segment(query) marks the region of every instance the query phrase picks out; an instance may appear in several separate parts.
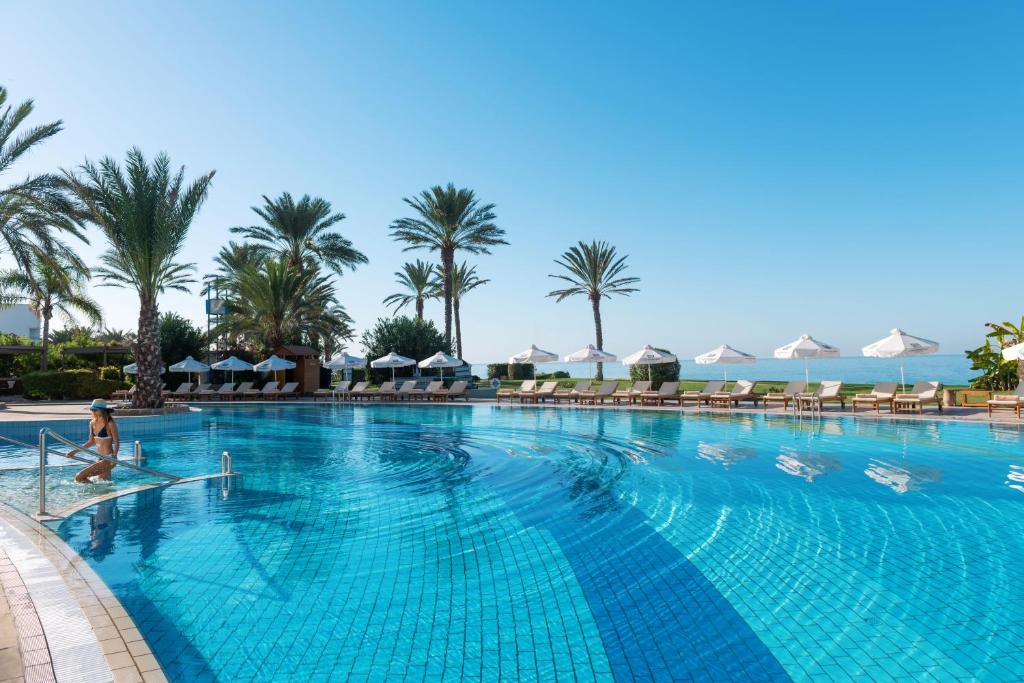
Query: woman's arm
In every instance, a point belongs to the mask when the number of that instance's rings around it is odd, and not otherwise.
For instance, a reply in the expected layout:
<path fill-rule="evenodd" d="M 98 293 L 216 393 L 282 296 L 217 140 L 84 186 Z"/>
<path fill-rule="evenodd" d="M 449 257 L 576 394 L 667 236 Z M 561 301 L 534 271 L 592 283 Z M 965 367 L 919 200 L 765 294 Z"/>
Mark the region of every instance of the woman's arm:
<path fill-rule="evenodd" d="M 112 454 L 115 459 L 118 455 L 120 444 L 119 434 L 117 426 L 115 422 L 112 421 L 108 423 L 108 429 L 112 439 Z"/>
<path fill-rule="evenodd" d="M 87 442 L 84 443 L 82 447 L 86 449 L 91 448 L 95 445 L 95 440 L 94 436 L 90 436 Z M 64 456 L 70 458 L 77 454 L 81 449 L 75 449 L 69 452 Z"/>

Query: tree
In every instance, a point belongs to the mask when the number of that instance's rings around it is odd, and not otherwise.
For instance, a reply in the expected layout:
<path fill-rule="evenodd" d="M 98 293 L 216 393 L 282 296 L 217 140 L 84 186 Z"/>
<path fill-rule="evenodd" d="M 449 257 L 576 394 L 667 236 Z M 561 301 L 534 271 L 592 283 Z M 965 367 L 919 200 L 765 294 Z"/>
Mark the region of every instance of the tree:
<path fill-rule="evenodd" d="M 163 405 L 161 371 L 158 296 L 167 290 L 188 291 L 187 285 L 193 283 L 194 265 L 176 262 L 193 220 L 207 196 L 214 172 L 209 172 L 186 185 L 183 167 L 172 173 L 169 156 L 161 152 L 150 165 L 138 147 L 128 152 L 124 171 L 111 157 L 105 157 L 97 165 L 87 161 L 81 168 L 81 176 L 65 171 L 65 177 L 78 200 L 88 221 L 96 225 L 108 240 L 109 249 L 100 256 L 103 266 L 94 270 L 107 285 L 134 289 L 138 294 L 140 305 L 135 355 L 138 371 L 136 378 L 138 387 L 133 399 L 135 407 L 154 408 Z"/>
<path fill-rule="evenodd" d="M 395 313 L 410 304 L 414 304 L 417 319 L 423 319 L 424 309 L 424 303 L 427 298 L 436 298 L 435 294 L 436 284 L 434 280 L 436 273 L 435 265 L 418 259 L 413 263 L 405 263 L 400 271 L 395 273 L 397 283 L 404 287 L 406 291 L 389 295 L 383 301 L 384 305 L 393 306 Z"/>
<path fill-rule="evenodd" d="M 56 312 L 68 326 L 76 325 L 75 312 L 84 315 L 90 323 L 98 325 L 102 319 L 102 313 L 97 303 L 86 294 L 85 287 L 90 271 L 78 260 L 68 261 L 58 256 L 45 257 L 41 254 L 34 254 L 28 270 L 9 270 L 0 272 L 0 296 L 5 304 L 26 303 L 42 320 L 41 340 L 42 346 L 40 370 L 48 370 L 48 353 L 50 340 L 50 322 Z"/>
<path fill-rule="evenodd" d="M 159 328 L 160 341 L 159 343 L 162 362 L 167 365 L 179 362 L 190 356 L 198 360 L 204 360 L 205 352 L 207 348 L 207 340 L 205 332 L 191 321 L 175 312 L 168 312 L 160 315 Z"/>
<path fill-rule="evenodd" d="M 990 322 L 985 324 L 992 330 L 987 335 L 987 337 L 995 340 L 1000 350 L 1017 344 L 1024 343 L 1024 316 L 1022 316 L 1019 326 L 1011 322 L 995 323 Z M 1018 359 L 1016 362 L 1016 370 L 1018 383 L 1024 382 L 1024 359 Z"/>
<path fill-rule="evenodd" d="M 351 241 L 330 229 L 345 218 L 344 213 L 332 213 L 330 203 L 321 198 L 313 198 L 305 194 L 297 204 L 289 193 L 285 192 L 274 201 L 263 195 L 264 206 L 251 208 L 266 223 L 262 226 L 234 227 L 230 231 L 253 241 L 264 257 L 274 257 L 283 259 L 293 268 L 300 270 L 316 265 L 323 265 L 340 275 L 346 269 L 354 270 L 358 265 L 368 263 L 367 256 L 355 249 Z"/>
<path fill-rule="evenodd" d="M 460 306 L 461 299 L 472 290 L 491 281 L 476 276 L 476 267 L 464 262 L 454 267 L 452 275 L 452 300 L 455 331 L 455 340 L 456 356 L 461 359 L 463 352 L 463 337 L 461 329 Z M 443 283 L 438 278 L 434 280 L 435 295 L 436 299 L 442 290 Z"/>
<path fill-rule="evenodd" d="M 247 267 L 259 267 L 268 259 L 262 246 L 249 243 L 240 244 L 230 240 L 228 245 L 222 247 L 214 261 L 217 265 L 217 269 L 215 273 L 204 276 L 204 295 L 210 287 L 225 289 L 230 282 L 237 279 L 239 273 Z"/>
<path fill-rule="evenodd" d="M 367 358 L 372 360 L 383 356 L 393 351 L 401 355 L 415 359 L 426 358 L 440 351 L 450 354 L 452 349 L 432 321 L 404 316 L 378 319 L 374 327 L 364 333 L 361 342 L 367 353 Z M 375 381 L 391 377 L 391 369 L 387 370 L 369 370 Z M 396 369 L 396 376 L 410 376 L 414 371 L 413 367 Z"/>
<path fill-rule="evenodd" d="M 230 311 L 225 320 L 213 331 L 214 335 L 227 334 L 241 340 L 244 345 L 259 351 L 268 352 L 285 343 L 308 343 L 312 337 L 334 340 L 352 338 L 351 319 L 337 302 L 335 291 L 329 276 L 322 274 L 316 267 L 303 270 L 294 269 L 286 260 L 271 259 L 258 266 L 247 266 L 236 273 L 234 279 L 223 283 L 227 289 L 227 306 Z"/>
<path fill-rule="evenodd" d="M 422 192 L 416 197 L 402 199 L 418 214 L 413 217 L 401 218 L 391 222 L 390 233 L 394 239 L 407 243 L 405 250 L 426 249 L 439 252 L 441 261 L 442 291 L 444 302 L 444 339 L 451 345 L 453 312 L 452 279 L 456 250 L 462 250 L 476 254 L 488 254 L 491 246 L 508 244 L 503 238 L 506 232 L 495 224 L 494 204 L 480 205 L 473 191 L 466 188 L 458 189 L 450 182 L 446 187 L 436 186 Z"/>
<path fill-rule="evenodd" d="M 0 239 L 21 270 L 30 271 L 34 261 L 41 256 L 45 260 L 51 258 L 74 262 L 77 258 L 73 252 L 55 236 L 55 232 L 69 234 L 84 240 L 84 236 L 79 229 L 79 217 L 67 194 L 63 178 L 58 174 L 29 175 L 15 184 L 0 188 Z M 16 106 L 7 105 L 8 91 L 0 85 L 0 177 L 33 149 L 62 130 L 64 122 L 58 121 L 29 128 L 19 134 L 18 129 L 32 113 L 35 104 L 29 99 Z"/>
<path fill-rule="evenodd" d="M 616 248 L 603 241 L 593 241 L 588 244 L 580 241 L 577 246 L 573 246 L 554 262 L 564 268 L 569 274 L 553 274 L 548 276 L 569 283 L 569 287 L 552 291 L 548 295 L 560 302 L 571 296 L 585 295 L 591 303 L 594 320 L 596 337 L 595 344 L 599 349 L 603 349 L 603 333 L 600 308 L 602 298 L 611 298 L 611 294 L 627 295 L 640 290 L 630 286 L 640 281 L 635 277 L 620 277 L 627 267 L 625 263 L 627 256 L 617 256 Z M 598 362 L 596 380 L 603 380 L 603 364 Z"/>

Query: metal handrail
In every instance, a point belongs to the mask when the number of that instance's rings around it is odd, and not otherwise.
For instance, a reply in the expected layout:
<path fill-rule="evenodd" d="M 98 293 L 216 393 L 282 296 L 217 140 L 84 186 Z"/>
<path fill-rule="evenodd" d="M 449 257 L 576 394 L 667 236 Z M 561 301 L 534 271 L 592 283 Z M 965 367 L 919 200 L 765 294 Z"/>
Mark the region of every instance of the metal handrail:
<path fill-rule="evenodd" d="M 47 445 L 48 436 L 77 451 L 86 453 L 95 457 L 102 461 L 110 462 L 119 465 L 154 476 L 161 477 L 174 481 L 181 480 L 178 476 L 148 468 L 99 453 L 92 449 L 83 447 L 78 445 L 51 429 L 43 427 L 39 432 L 39 516 L 46 515 L 46 475 L 47 455 L 53 451 Z M 56 452 L 60 455 L 92 464 L 87 460 L 73 455 Z"/>
<path fill-rule="evenodd" d="M 48 448 L 48 453 L 73 460 L 86 464 L 91 464 L 94 462 L 76 455 L 69 455 L 52 448 Z M 0 435 L 0 440 L 8 442 L 18 446 L 34 450 L 37 450 L 38 446 L 9 437 Z M 120 459 L 117 463 L 121 464 Z"/>

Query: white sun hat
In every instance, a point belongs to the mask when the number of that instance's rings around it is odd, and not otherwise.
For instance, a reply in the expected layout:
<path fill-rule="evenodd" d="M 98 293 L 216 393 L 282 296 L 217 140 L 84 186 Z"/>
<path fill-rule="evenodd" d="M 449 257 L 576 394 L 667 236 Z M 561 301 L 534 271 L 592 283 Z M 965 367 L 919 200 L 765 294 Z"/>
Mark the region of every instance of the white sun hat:
<path fill-rule="evenodd" d="M 671 363 L 676 361 L 677 357 L 670 353 L 660 351 L 654 348 L 650 345 L 645 345 L 642 349 L 624 358 L 622 362 L 625 366 L 640 365 L 648 365 L 649 381 L 651 378 L 651 366 L 656 364 Z"/>
<path fill-rule="evenodd" d="M 803 359 L 805 367 L 805 381 L 809 382 L 809 374 L 808 359 L 837 357 L 841 354 L 839 348 L 816 340 L 809 335 L 803 334 L 796 340 L 776 349 L 773 356 L 778 359 Z"/>
<path fill-rule="evenodd" d="M 901 384 L 905 389 L 904 369 L 903 358 L 907 356 L 916 356 L 936 353 L 939 349 L 939 343 L 907 334 L 898 328 L 893 328 L 888 336 L 862 348 L 863 356 L 882 358 L 900 358 L 900 372 Z"/>
<path fill-rule="evenodd" d="M 752 355 L 738 350 L 726 344 L 724 344 L 712 350 L 694 358 L 695 363 L 703 365 L 714 364 L 721 364 L 725 365 L 738 364 L 748 364 L 756 362 L 756 357 Z M 727 368 L 724 368 L 724 379 L 728 382 Z"/>

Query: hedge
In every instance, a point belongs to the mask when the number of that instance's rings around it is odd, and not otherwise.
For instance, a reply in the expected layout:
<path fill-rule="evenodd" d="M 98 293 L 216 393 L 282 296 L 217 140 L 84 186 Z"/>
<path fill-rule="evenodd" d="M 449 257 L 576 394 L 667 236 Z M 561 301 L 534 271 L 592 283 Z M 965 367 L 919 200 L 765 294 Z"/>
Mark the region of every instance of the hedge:
<path fill-rule="evenodd" d="M 497 364 L 487 364 L 487 379 L 510 379 L 514 380 L 534 378 L 534 365 L 529 363 L 519 364 L 497 363 Z M 508 374 L 511 368 L 511 376 Z"/>
<path fill-rule="evenodd" d="M 54 370 L 29 372 L 22 376 L 24 396 L 31 399 L 72 400 L 99 398 L 108 398 L 114 391 L 123 387 L 123 382 L 101 378 L 95 370 L 86 369 Z"/>

